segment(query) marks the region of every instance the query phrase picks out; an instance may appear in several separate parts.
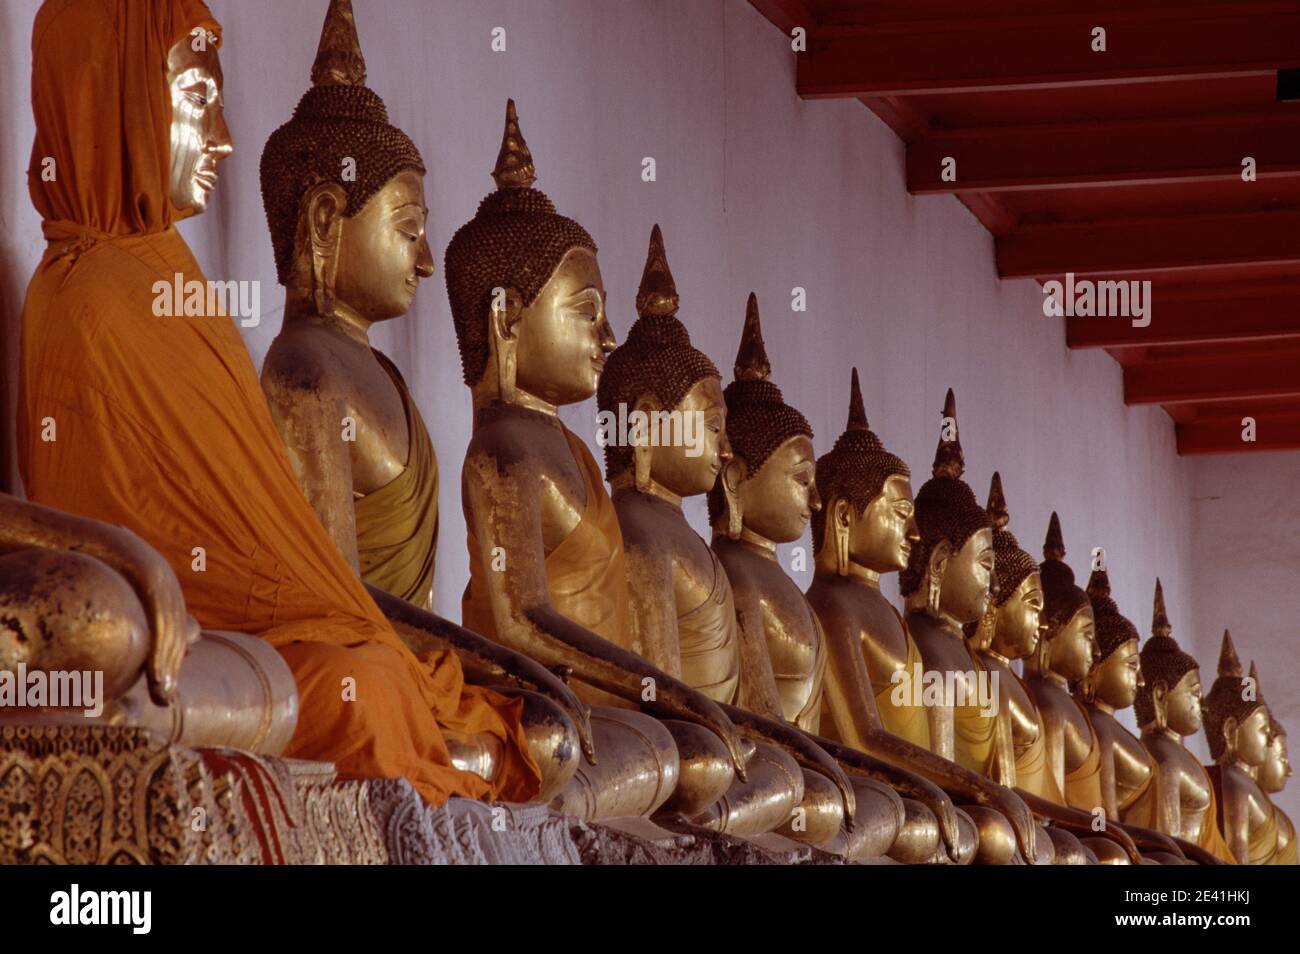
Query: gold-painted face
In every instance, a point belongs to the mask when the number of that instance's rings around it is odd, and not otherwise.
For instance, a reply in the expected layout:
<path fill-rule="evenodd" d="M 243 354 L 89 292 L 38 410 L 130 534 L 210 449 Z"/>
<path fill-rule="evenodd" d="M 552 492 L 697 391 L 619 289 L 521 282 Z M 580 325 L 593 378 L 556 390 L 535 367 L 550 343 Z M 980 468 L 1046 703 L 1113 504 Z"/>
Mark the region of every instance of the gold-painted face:
<path fill-rule="evenodd" d="M 1258 781 L 1265 792 L 1272 793 L 1280 792 L 1285 788 L 1287 780 L 1292 774 L 1288 755 L 1285 735 L 1277 734 L 1270 739 L 1265 759 L 1259 770 Z"/>
<path fill-rule="evenodd" d="M 340 222 L 339 245 L 334 290 L 336 301 L 354 310 L 369 323 L 402 316 L 409 311 L 420 280 L 433 275 L 434 265 L 426 234 L 427 210 L 424 199 L 423 176 L 410 169 L 399 172 L 371 197 L 357 214 Z"/>
<path fill-rule="evenodd" d="M 780 445 L 754 474 L 741 481 L 738 492 L 745 527 L 763 538 L 778 543 L 791 542 L 800 538 L 814 510 L 820 510 L 821 502 L 815 484 L 815 456 L 811 440 L 803 435 L 796 435 Z"/>
<path fill-rule="evenodd" d="M 1041 616 L 1044 605 L 1044 596 L 1039 572 L 1035 571 L 1029 574 L 1017 587 L 1011 597 L 995 609 L 995 633 L 992 649 L 1009 659 L 1021 658 L 1031 655 L 1036 649 L 1041 633 Z"/>
<path fill-rule="evenodd" d="M 1139 688 L 1145 684 L 1141 672 L 1138 640 L 1129 640 L 1096 665 L 1090 675 L 1095 698 L 1117 710 L 1133 705 Z"/>
<path fill-rule="evenodd" d="M 681 431 L 675 426 L 666 434 L 664 426 L 659 429 L 660 444 L 651 450 L 651 475 L 655 481 L 679 496 L 684 497 L 705 493 L 713 487 L 723 464 L 732 457 L 725 433 L 726 408 L 720 379 L 708 377 L 694 384 L 674 410 L 681 414 Z"/>
<path fill-rule="evenodd" d="M 1186 736 L 1195 734 L 1202 727 L 1202 687 L 1198 670 L 1192 670 L 1183 676 L 1175 687 L 1167 693 L 1165 698 L 1166 722 L 1169 728 L 1181 735 Z"/>
<path fill-rule="evenodd" d="M 538 398 L 556 406 L 584 401 L 594 395 L 607 355 L 614 350 L 616 342 L 605 313 L 605 292 L 595 252 L 576 246 L 566 254 L 531 306 L 522 309 L 513 331 L 518 337 L 516 382 L 518 387 Z"/>
<path fill-rule="evenodd" d="M 920 539 L 914 517 L 913 494 L 910 481 L 901 475 L 893 475 L 886 479 L 881 491 L 861 513 L 850 517 L 849 557 L 855 563 L 879 574 L 901 571 L 906 568 L 914 545 Z"/>
<path fill-rule="evenodd" d="M 1083 679 L 1089 672 L 1096 654 L 1094 614 L 1090 605 L 1084 605 L 1078 609 L 1068 622 L 1052 638 L 1050 650 L 1050 669 L 1072 682 Z"/>
<path fill-rule="evenodd" d="M 179 210 L 200 213 L 206 209 L 210 193 L 215 189 L 218 176 L 217 163 L 233 151 L 230 133 L 224 118 L 222 91 L 223 76 L 215 44 L 205 44 L 204 50 L 194 50 L 192 38 L 187 36 L 173 46 L 168 55 L 166 76 L 172 104 L 169 189 L 171 203 Z"/>
<path fill-rule="evenodd" d="M 1263 765 L 1268 755 L 1269 735 L 1271 719 L 1267 706 L 1259 706 L 1242 722 L 1237 725 L 1235 746 L 1238 759 L 1248 766 L 1258 766 Z"/>
<path fill-rule="evenodd" d="M 982 528 L 971 535 L 959 550 L 949 558 L 943 571 L 940 589 L 940 607 L 960 624 L 976 621 L 983 616 L 988 606 L 995 558 L 992 543 L 992 529 Z"/>

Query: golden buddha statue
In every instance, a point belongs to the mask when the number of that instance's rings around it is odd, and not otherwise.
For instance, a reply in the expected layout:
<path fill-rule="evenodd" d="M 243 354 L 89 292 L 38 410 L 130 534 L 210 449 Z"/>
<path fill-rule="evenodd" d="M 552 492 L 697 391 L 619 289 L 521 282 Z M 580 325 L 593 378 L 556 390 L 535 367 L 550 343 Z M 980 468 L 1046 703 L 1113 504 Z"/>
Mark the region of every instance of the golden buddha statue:
<path fill-rule="evenodd" d="M 911 693 L 896 691 L 919 676 L 922 657 L 903 618 L 880 591 L 881 575 L 906 569 L 919 537 L 908 466 L 887 451 L 868 425 L 855 369 L 852 375 L 848 425 L 831 450 L 816 462 L 816 481 L 823 498 L 823 508 L 811 515 L 816 572 L 807 596 L 824 634 L 828 656 L 822 730 L 848 746 L 915 773 L 956 799 L 972 804 L 964 809 L 979 827 L 980 861 L 1009 861 L 1019 848 L 1022 857 L 1037 861 L 1051 858 L 1051 841 L 1041 836 L 1024 801 L 1011 790 L 932 751 L 927 707 Z"/>
<path fill-rule="evenodd" d="M 999 720 L 996 730 L 1000 736 L 992 769 L 997 780 L 1014 788 L 1036 814 L 1053 822 L 1046 831 L 1053 842 L 1056 864 L 1088 864 L 1097 859 L 1097 852 L 1084 846 L 1092 844 L 1092 815 L 1067 806 L 1047 765 L 1046 735 L 1041 714 L 1027 685 L 1010 663 L 1032 655 L 1037 649 L 1041 632 L 1044 595 L 1038 566 L 1007 527 L 1010 518 L 999 472 L 993 474 L 986 509 L 993 524 L 994 576 L 988 609 L 978 623 L 966 624 L 971 651 L 985 671 L 997 674 Z M 1109 843 L 1098 847 L 1103 857 L 1116 856 L 1115 845 Z"/>
<path fill-rule="evenodd" d="M 1218 667 L 1218 676 L 1205 700 L 1205 730 L 1213 764 L 1209 771 L 1217 796 L 1223 835 L 1238 864 L 1273 864 L 1277 853 L 1279 828 L 1273 805 L 1255 778 L 1255 772 L 1267 761 L 1271 721 L 1269 710 L 1258 690 L 1258 676 L 1252 664 L 1249 680 L 1243 678 L 1243 671 L 1229 632 L 1224 631 Z"/>
<path fill-rule="evenodd" d="M 462 473 L 462 493 L 469 538 L 470 579 L 462 602 L 464 626 L 574 676 L 587 700 L 610 702 L 593 710 L 594 745 L 586 750 L 600 762 L 579 769 L 580 779 L 594 772 L 627 771 L 621 780 L 591 785 L 595 816 L 651 814 L 673 794 L 676 809 L 693 817 L 718 800 L 739 773 L 743 780 L 749 748 L 716 702 L 629 650 L 631 621 L 623 538 L 615 511 L 587 445 L 560 422 L 556 408 L 590 399 L 615 340 L 605 315 L 605 295 L 593 240 L 581 225 L 556 213 L 550 199 L 532 187 L 536 172 L 511 100 L 494 177 L 498 188 L 483 200 L 475 216 L 455 234 L 445 254 L 445 277 L 466 381 L 473 395 L 475 424 Z M 622 705 L 685 723 L 668 728 Z M 688 752 L 691 770 L 679 773 L 678 747 Z"/>
<path fill-rule="evenodd" d="M 1118 609 L 1110 595 L 1109 575 L 1100 570 L 1091 575 L 1087 591 L 1093 612 L 1097 651 L 1088 675 L 1073 685 L 1073 693 L 1088 715 L 1099 746 L 1101 795 L 1106 817 L 1115 825 L 1128 816 L 1147 817 L 1151 811 L 1140 803 L 1160 799 L 1154 761 L 1142 742 L 1117 719 L 1115 713 L 1132 705 L 1143 683 L 1137 628 Z M 1184 863 L 1187 858 L 1203 863 L 1220 863 L 1218 859 L 1188 842 L 1179 843 L 1165 834 L 1130 824 L 1121 825 L 1143 849 L 1148 858 L 1164 863 Z M 1169 631 L 1161 584 L 1157 578 L 1153 606 L 1153 631 Z"/>
<path fill-rule="evenodd" d="M 606 470 L 625 545 L 630 601 L 629 648 L 725 707 L 731 720 L 758 745 L 748 765 L 748 780 L 734 782 L 723 798 L 693 821 L 733 834 L 756 834 L 780 828 L 797 839 L 823 845 L 837 835 L 846 810 L 840 794 L 850 787 L 835 761 L 779 718 L 769 719 L 735 707 L 743 683 L 741 638 L 729 577 L 708 544 L 691 528 L 682 511 L 682 499 L 708 491 L 731 454 L 726 433 L 727 412 L 717 369 L 692 343 L 678 315 L 679 298 L 667 261 L 659 226 L 652 230 L 646 264 L 636 300 L 638 317 L 623 344 L 611 353 L 600 380 L 596 401 L 603 420 L 646 421 L 628 434 L 613 434 L 604 443 Z M 811 830 L 805 824 L 812 818 L 820 823 Z"/>
<path fill-rule="evenodd" d="M 407 134 L 389 124 L 383 101 L 365 85 L 365 65 L 349 0 L 331 0 L 312 72 L 313 87 L 300 101 L 292 119 L 273 133 L 262 154 L 262 188 L 280 282 L 286 286 L 285 321 L 268 353 L 260 380 L 296 476 L 335 544 L 366 581 L 381 609 L 416 653 L 453 650 L 471 671 L 471 679 L 525 699 L 521 718 L 534 758 L 546 776 L 539 799 L 555 796 L 577 767 L 573 729 L 530 689 L 541 689 L 578 721 L 585 719 L 585 707 L 554 675 L 527 658 L 492 644 L 424 610 L 430 602 L 437 531 L 437 465 L 427 428 L 395 364 L 367 341 L 369 327 L 407 312 L 420 279 L 432 275 L 433 265 L 425 233 L 424 164 Z M 499 771 L 503 747 L 492 734 L 443 730 L 454 765 L 492 781 Z"/>
<path fill-rule="evenodd" d="M 365 85 L 365 66 L 348 0 L 335 0 L 329 8 L 312 72 L 313 88 L 300 101 L 292 118 L 269 137 L 261 159 L 262 195 L 274 247 L 278 279 L 286 289 L 283 325 L 266 355 L 260 381 L 300 484 L 338 548 L 367 582 L 422 608 L 430 604 L 437 533 L 438 468 L 432 444 L 418 409 L 396 365 L 368 341 L 371 326 L 407 314 L 420 280 L 433 274 L 433 262 L 426 235 L 425 168 L 419 151 L 404 132 L 389 124 L 383 101 Z"/>
<path fill-rule="evenodd" d="M 1254 775 L 1261 789 L 1270 796 L 1283 791 L 1292 773 L 1288 758 L 1285 728 L 1273 716 L 1270 708 L 1271 725 L 1267 754 L 1263 763 L 1255 769 Z M 1278 865 L 1297 865 L 1297 846 L 1294 823 L 1284 811 L 1274 803 L 1273 808 L 1277 823 L 1277 848 L 1271 863 Z M 1256 688 L 1262 700 L 1262 693 L 1254 666 L 1252 662 L 1252 676 L 1256 676 Z"/>
<path fill-rule="evenodd" d="M 829 656 L 827 642 L 812 606 L 776 559 L 776 546 L 800 539 L 812 514 L 820 510 L 811 427 L 803 415 L 788 404 L 770 376 L 771 368 L 763 340 L 756 299 L 750 295 L 732 383 L 725 390 L 732 455 L 708 496 L 713 546 L 736 590 L 738 616 L 747 652 L 742 677 L 745 705 L 794 725 L 816 738 L 822 727 Z M 865 822 L 873 815 L 882 820 L 865 824 L 877 843 L 862 851 L 888 854 L 899 861 L 916 863 L 933 860 L 941 842 L 940 819 L 944 822 L 942 858 L 969 862 L 974 855 L 976 833 L 968 815 L 957 813 L 948 796 L 934 784 L 902 768 L 847 746 L 818 738 L 849 773 L 856 791 L 859 820 Z M 888 815 L 904 791 L 902 824 L 890 847 Z M 864 732 L 879 731 L 869 712 L 860 717 Z M 847 851 L 851 858 L 861 838 Z M 854 701 L 855 716 L 864 707 Z"/>
<path fill-rule="evenodd" d="M 1134 701 L 1135 716 L 1141 731 L 1141 740 L 1154 762 L 1155 774 L 1150 797 L 1136 799 L 1121 815 L 1125 822 L 1165 833 L 1192 844 L 1227 863 L 1235 863 L 1219 827 L 1216 792 L 1207 771 L 1181 740 L 1202 729 L 1201 685 L 1198 662 L 1177 645 L 1167 616 L 1159 612 L 1153 623 L 1153 633 L 1140 650 L 1141 678 Z"/>

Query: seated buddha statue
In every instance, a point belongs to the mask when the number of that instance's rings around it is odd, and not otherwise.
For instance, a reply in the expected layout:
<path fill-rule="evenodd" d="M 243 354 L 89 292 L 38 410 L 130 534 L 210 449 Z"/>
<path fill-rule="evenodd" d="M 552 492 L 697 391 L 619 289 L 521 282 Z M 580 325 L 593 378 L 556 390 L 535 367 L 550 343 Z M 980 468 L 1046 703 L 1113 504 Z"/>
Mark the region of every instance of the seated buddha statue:
<path fill-rule="evenodd" d="M 297 690 L 299 717 L 285 756 L 334 763 L 340 778 L 406 778 L 428 803 L 437 805 L 454 796 L 520 801 L 543 796 L 575 770 L 573 723 L 559 702 L 534 700 L 550 713 L 539 736 L 524 727 L 530 702 L 467 683 L 458 653 L 446 646 L 428 645 L 418 655 L 406 646 L 328 533 L 299 487 L 237 325 L 223 307 L 174 223 L 207 208 L 221 161 L 232 149 L 222 98 L 221 28 L 200 0 L 161 0 L 146 4 L 62 3 L 42 6 L 34 26 L 32 89 L 37 154 L 52 158 L 59 175 L 45 180 L 34 165 L 29 189 L 49 243 L 25 299 L 17 448 L 24 485 L 32 501 L 129 528 L 162 556 L 178 578 L 188 612 L 207 630 L 231 630 L 259 638 L 287 664 Z M 373 114 L 373 92 L 329 83 L 309 91 L 304 113 L 324 109 L 339 117 Z M 453 760 L 445 734 L 489 735 L 497 757 L 491 779 Z M 533 684 L 562 700 L 573 694 L 533 663 Z M 159 285 L 185 289 L 184 303 L 160 297 Z M 330 16 L 348 12 L 339 1 Z"/>
<path fill-rule="evenodd" d="M 511 101 L 494 176 L 497 188 L 482 201 L 475 216 L 457 231 L 445 254 L 445 277 L 465 378 L 473 396 L 473 431 L 462 472 L 462 497 L 468 531 L 470 579 L 462 601 L 464 626 L 573 676 L 578 693 L 599 706 L 592 712 L 596 766 L 583 766 L 579 775 L 608 761 L 637 770 L 608 791 L 618 804 L 597 804 L 595 816 L 651 814 L 672 795 L 678 810 L 693 816 L 719 800 L 738 774 L 744 780 L 748 748 L 716 702 L 629 649 L 631 619 L 624 542 L 616 513 L 588 446 L 561 423 L 557 408 L 592 398 L 614 340 L 605 312 L 605 296 L 593 239 L 579 223 L 558 214 L 548 196 L 532 187 L 536 172 Z M 696 771 L 679 773 L 678 745 L 687 749 Z M 635 708 L 687 724 L 667 728 Z"/>
<path fill-rule="evenodd" d="M 420 281 L 434 273 L 426 232 L 425 167 L 417 147 L 403 131 L 389 124 L 383 101 L 365 85 L 365 66 L 348 2 L 330 6 L 312 73 L 313 91 L 302 98 L 292 118 L 273 133 L 264 147 L 260 168 L 263 201 L 274 247 L 278 280 L 286 289 L 283 325 L 267 353 L 261 375 L 262 386 L 299 483 L 337 547 L 367 582 L 421 608 L 430 604 L 438 521 L 438 467 L 428 430 L 395 362 L 369 344 L 372 326 L 407 314 Z"/>
<path fill-rule="evenodd" d="M 1221 833 L 1215 788 L 1205 768 L 1182 740 L 1200 731 L 1202 724 L 1201 685 L 1198 662 L 1178 646 L 1167 617 L 1157 625 L 1139 653 L 1142 679 L 1133 702 L 1142 742 L 1154 762 L 1155 776 L 1151 789 L 1157 797 L 1140 798 L 1122 812 L 1123 821 L 1165 833 L 1192 844 L 1227 863 L 1236 863 Z"/>
<path fill-rule="evenodd" d="M 505 694 L 522 696 L 525 735 L 547 777 L 539 798 L 554 796 L 577 767 L 577 757 L 556 758 L 557 750 L 576 752 L 573 731 L 565 720 L 584 721 L 584 706 L 551 673 L 525 657 L 494 645 L 424 610 L 430 601 L 437 527 L 437 466 L 428 430 L 395 364 L 368 343 L 369 327 L 407 312 L 419 281 L 433 272 L 427 240 L 422 158 L 407 134 L 388 123 L 383 101 L 365 85 L 365 66 L 349 1 L 338 0 L 329 6 L 312 72 L 313 88 L 302 98 L 292 118 L 269 137 L 261 161 L 262 190 L 280 282 L 286 286 L 285 322 L 267 354 L 260 381 L 299 484 L 341 553 L 365 579 L 381 609 L 416 654 L 451 650 L 458 655 L 472 682 L 493 684 Z M 443 728 L 453 764 L 492 780 L 501 768 L 501 746 L 492 734 Z M 533 689 L 552 695 L 568 715 L 559 720 Z"/>
<path fill-rule="evenodd" d="M 152 729 L 171 742 L 195 746 L 222 746 L 269 754 L 281 753 L 293 735 L 297 716 L 297 696 L 292 676 L 278 655 L 262 641 L 242 633 L 203 631 L 189 614 L 175 573 L 162 556 L 126 529 L 0 494 L 0 615 L 5 620 L 0 635 L 0 671 L 95 673 L 103 682 L 90 688 L 97 697 L 79 709 L 53 708 L 53 699 L 40 708 L 0 706 L 0 723 L 126 724 Z"/>
<path fill-rule="evenodd" d="M 1049 838 L 1038 836 L 1034 820 L 1023 800 L 1008 788 L 932 750 L 927 707 L 910 692 L 898 692 L 920 674 L 921 656 L 904 620 L 879 589 L 882 575 L 906 568 L 918 538 L 909 468 L 899 457 L 889 453 L 868 425 L 856 371 L 852 374 L 848 424 L 831 451 L 817 460 L 815 480 L 823 500 L 822 509 L 811 515 L 816 574 L 806 595 L 824 635 L 828 657 L 821 731 L 846 745 L 919 775 L 970 807 L 963 808 L 979 826 L 980 861 L 1005 860 L 1017 855 L 1037 861 L 1052 857 Z"/>
<path fill-rule="evenodd" d="M 1142 682 L 1138 630 L 1118 609 L 1110 595 L 1109 575 L 1099 570 L 1091 575 L 1087 592 L 1094 615 L 1096 652 L 1088 677 L 1074 684 L 1074 695 L 1086 711 L 1100 747 L 1100 782 L 1103 807 L 1111 824 L 1116 824 L 1131 813 L 1136 817 L 1150 813 L 1135 805 L 1147 799 L 1154 803 L 1159 797 L 1154 761 L 1142 742 L 1116 718 L 1116 712 L 1132 706 Z M 1148 856 L 1163 863 L 1183 863 L 1185 856 L 1213 864 L 1219 861 L 1188 842 L 1181 845 L 1161 833 L 1126 824 L 1125 828 L 1143 847 Z M 1153 632 L 1170 632 L 1161 583 L 1157 578 L 1153 606 Z"/>
<path fill-rule="evenodd" d="M 817 737 L 822 730 L 830 655 L 825 635 L 810 602 L 777 560 L 777 545 L 800 539 L 812 514 L 820 510 L 812 429 L 803 414 L 788 404 L 772 379 L 755 298 L 751 294 L 734 369 L 734 381 L 726 387 L 728 434 L 733 453 L 708 496 L 714 547 L 735 588 L 738 614 L 745 644 L 753 648 L 743 675 L 748 705 L 782 719 Z M 840 761 L 854 781 L 860 806 L 880 805 L 880 787 L 889 796 L 905 792 L 903 825 L 888 855 L 896 860 L 915 863 L 933 859 L 969 861 L 974 855 L 976 833 L 968 814 L 958 814 L 949 798 L 937 785 L 901 767 L 841 743 L 819 739 Z M 864 734 L 879 733 L 878 723 L 859 699 L 850 707 Z"/>
<path fill-rule="evenodd" d="M 1048 771 L 1044 722 L 1028 686 L 1012 666 L 1012 661 L 1032 655 L 1038 647 L 1044 598 L 1039 567 L 1007 527 L 1010 519 L 1000 474 L 994 472 L 986 508 L 993 525 L 994 576 L 989 607 L 977 624 L 967 624 L 970 648 L 986 672 L 998 674 L 999 710 L 997 758 L 992 767 L 999 782 L 1013 787 L 1038 816 L 1053 821 L 1046 831 L 1053 843 L 1057 864 L 1088 864 L 1098 855 L 1086 846 L 1094 834 L 1091 815 L 1066 805 L 1052 773 Z M 1114 844 L 1099 846 L 1103 858 L 1117 855 Z"/>
<path fill-rule="evenodd" d="M 743 682 L 741 637 L 728 575 L 707 543 L 691 528 L 682 510 L 682 499 L 708 491 L 730 453 L 726 429 L 727 413 L 718 371 L 708 357 L 692 346 L 687 329 L 678 316 L 679 298 L 667 261 L 661 230 L 657 225 L 652 230 L 646 264 L 636 300 L 637 319 L 624 342 L 610 356 L 600 379 L 596 402 L 604 420 L 645 421 L 647 426 L 605 439 L 606 473 L 624 541 L 630 600 L 629 648 L 725 707 L 734 723 L 757 743 L 745 781 L 736 780 L 721 800 L 692 821 L 732 834 L 757 834 L 775 829 L 823 846 L 837 835 L 847 810 L 840 793 L 849 783 L 832 759 L 777 717 L 773 721 L 735 707 Z"/>
<path fill-rule="evenodd" d="M 1271 721 L 1269 710 L 1258 690 L 1258 677 L 1252 666 L 1249 680 L 1243 678 L 1244 674 L 1229 632 L 1224 631 L 1218 667 L 1218 676 L 1206 697 L 1205 712 L 1205 730 L 1213 764 L 1209 771 L 1218 799 L 1219 819 L 1224 837 L 1237 863 L 1257 865 L 1273 864 L 1278 846 L 1278 822 L 1272 803 L 1255 778 L 1255 773 L 1267 760 Z"/>
<path fill-rule="evenodd" d="M 1287 750 L 1285 728 L 1273 716 L 1270 708 L 1271 723 L 1267 755 L 1264 761 L 1253 773 L 1261 789 L 1271 796 L 1284 790 L 1291 772 Z M 1297 847 L 1294 822 L 1275 802 L 1273 808 L 1277 823 L 1277 848 L 1271 863 L 1278 865 L 1297 865 Z M 1262 693 L 1257 680 L 1256 685 L 1261 698 Z M 1256 674 L 1252 662 L 1252 676 Z"/>

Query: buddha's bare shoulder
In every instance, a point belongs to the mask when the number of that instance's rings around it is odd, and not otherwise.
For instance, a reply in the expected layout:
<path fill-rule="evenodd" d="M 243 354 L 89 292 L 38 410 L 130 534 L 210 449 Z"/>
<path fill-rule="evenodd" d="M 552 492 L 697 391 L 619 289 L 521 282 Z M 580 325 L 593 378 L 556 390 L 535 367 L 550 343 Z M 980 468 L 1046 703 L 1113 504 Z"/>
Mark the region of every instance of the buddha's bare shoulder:
<path fill-rule="evenodd" d="M 509 405 L 494 404 L 476 409 L 473 431 L 466 452 L 465 464 L 479 466 L 490 463 L 503 475 L 517 470 L 523 464 L 527 470 L 537 469 L 538 474 L 555 469 L 576 470 L 571 451 L 558 422 L 534 411 Z"/>
<path fill-rule="evenodd" d="M 345 343 L 335 340 L 337 336 L 318 326 L 308 325 L 288 325 L 276 336 L 264 359 L 261 375 L 264 388 L 300 394 L 312 394 L 325 392 L 336 394 L 347 391 L 353 376 L 348 373 L 350 355 Z"/>

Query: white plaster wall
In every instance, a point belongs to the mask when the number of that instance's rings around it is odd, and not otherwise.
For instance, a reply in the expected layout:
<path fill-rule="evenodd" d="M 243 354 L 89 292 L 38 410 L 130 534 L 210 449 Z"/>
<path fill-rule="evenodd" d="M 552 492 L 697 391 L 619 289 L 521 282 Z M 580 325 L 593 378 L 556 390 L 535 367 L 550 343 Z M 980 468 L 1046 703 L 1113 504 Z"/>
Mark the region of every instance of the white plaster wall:
<path fill-rule="evenodd" d="M 1184 623 L 1174 620 L 1175 634 L 1202 665 L 1202 679 L 1207 691 L 1214 677 L 1224 628 L 1229 629 L 1244 667 L 1256 660 L 1264 696 L 1275 716 L 1289 729 L 1292 750 L 1300 741 L 1300 691 L 1296 690 L 1300 659 L 1300 502 L 1300 452 L 1272 453 L 1198 458 L 1193 465 L 1193 600 Z M 1294 781 L 1276 800 L 1293 819 L 1300 817 L 1300 783 Z"/>

